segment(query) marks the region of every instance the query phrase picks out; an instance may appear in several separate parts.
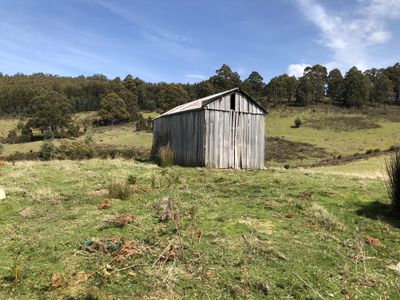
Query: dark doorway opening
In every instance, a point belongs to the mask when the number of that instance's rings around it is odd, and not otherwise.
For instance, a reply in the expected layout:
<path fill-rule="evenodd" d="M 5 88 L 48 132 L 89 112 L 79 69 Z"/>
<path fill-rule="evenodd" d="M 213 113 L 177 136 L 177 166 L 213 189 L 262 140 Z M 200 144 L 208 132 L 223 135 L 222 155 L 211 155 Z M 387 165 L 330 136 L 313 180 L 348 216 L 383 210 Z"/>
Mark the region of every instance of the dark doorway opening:
<path fill-rule="evenodd" d="M 231 110 L 235 110 L 235 93 L 234 93 L 230 95 L 230 108 Z"/>

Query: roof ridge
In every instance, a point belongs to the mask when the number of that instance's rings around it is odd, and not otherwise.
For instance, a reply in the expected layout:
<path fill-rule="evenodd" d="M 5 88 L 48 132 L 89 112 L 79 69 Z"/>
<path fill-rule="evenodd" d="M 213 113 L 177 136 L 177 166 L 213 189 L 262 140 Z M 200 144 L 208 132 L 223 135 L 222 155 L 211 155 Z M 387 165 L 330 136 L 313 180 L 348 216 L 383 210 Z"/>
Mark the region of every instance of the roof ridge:
<path fill-rule="evenodd" d="M 239 87 L 235 87 L 235 88 L 217 93 L 204 97 L 185 103 L 175 107 L 162 114 L 156 118 L 154 119 L 157 119 L 164 116 L 167 116 L 175 114 L 182 112 L 186 112 L 200 109 L 218 98 L 219 98 L 234 91 L 239 91 L 241 92 L 257 104 L 263 111 L 267 112 L 260 104 L 244 91 L 240 88 Z M 186 109 L 189 108 L 191 109 Z"/>

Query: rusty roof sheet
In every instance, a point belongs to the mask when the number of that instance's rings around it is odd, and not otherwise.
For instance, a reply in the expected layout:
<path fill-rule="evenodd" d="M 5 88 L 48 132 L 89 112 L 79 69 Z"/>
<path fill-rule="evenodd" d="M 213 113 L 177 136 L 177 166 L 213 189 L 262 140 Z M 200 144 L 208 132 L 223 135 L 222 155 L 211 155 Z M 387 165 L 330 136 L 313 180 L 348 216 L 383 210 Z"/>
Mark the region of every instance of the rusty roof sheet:
<path fill-rule="evenodd" d="M 183 104 L 176 107 L 164 113 L 158 117 L 157 118 L 183 112 L 191 111 L 200 109 L 209 103 L 231 92 L 239 90 L 239 88 L 236 88 L 229 90 L 215 94 L 202 98 Z"/>
<path fill-rule="evenodd" d="M 266 113 L 268 113 L 266 109 L 260 104 L 256 101 L 250 96 L 242 90 L 237 87 L 232 89 L 215 94 L 202 98 L 183 104 L 176 107 L 162 114 L 156 118 L 155 119 L 162 117 L 190 111 L 198 110 L 202 108 L 213 101 L 218 99 L 225 95 L 235 91 L 239 91 L 246 95 L 249 98 L 254 102 Z"/>

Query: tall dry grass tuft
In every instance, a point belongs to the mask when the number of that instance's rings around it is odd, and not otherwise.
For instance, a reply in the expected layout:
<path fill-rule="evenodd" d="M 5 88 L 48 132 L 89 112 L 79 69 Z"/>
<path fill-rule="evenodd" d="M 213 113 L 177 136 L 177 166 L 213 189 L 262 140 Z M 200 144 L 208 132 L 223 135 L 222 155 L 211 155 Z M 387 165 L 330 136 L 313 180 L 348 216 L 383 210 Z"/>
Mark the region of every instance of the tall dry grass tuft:
<path fill-rule="evenodd" d="M 127 180 L 119 179 L 113 179 L 109 184 L 108 189 L 110 197 L 123 200 L 128 199 L 131 194 L 132 194 L 132 190 Z"/>
<path fill-rule="evenodd" d="M 173 150 L 169 144 L 167 145 L 159 148 L 159 165 L 163 168 L 172 166 L 174 162 L 174 155 Z"/>
<path fill-rule="evenodd" d="M 318 223 L 327 230 L 342 230 L 344 229 L 344 225 L 340 222 L 338 221 L 336 217 L 332 214 L 324 207 L 316 203 L 312 203 L 307 209 L 307 211 L 308 215 L 312 217 L 314 221 Z"/>
<path fill-rule="evenodd" d="M 387 182 L 386 180 L 387 185 L 387 189 L 392 202 L 392 206 L 394 211 L 400 213 L 400 151 L 396 151 L 386 162 L 386 169 L 388 177 Z"/>

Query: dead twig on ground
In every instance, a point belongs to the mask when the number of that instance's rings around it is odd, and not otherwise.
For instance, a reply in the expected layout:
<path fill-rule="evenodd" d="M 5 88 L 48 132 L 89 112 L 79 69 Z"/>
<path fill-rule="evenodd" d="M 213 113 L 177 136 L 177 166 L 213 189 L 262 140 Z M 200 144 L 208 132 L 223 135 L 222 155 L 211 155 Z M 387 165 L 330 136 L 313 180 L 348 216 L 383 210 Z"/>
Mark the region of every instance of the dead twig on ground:
<path fill-rule="evenodd" d="M 306 286 L 307 287 L 313 291 L 316 295 L 322 299 L 326 299 L 316 290 L 306 281 L 298 274 L 295 271 L 294 273 Z"/>

